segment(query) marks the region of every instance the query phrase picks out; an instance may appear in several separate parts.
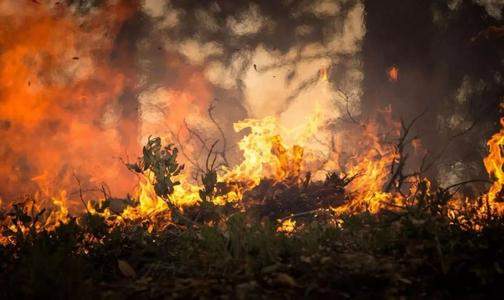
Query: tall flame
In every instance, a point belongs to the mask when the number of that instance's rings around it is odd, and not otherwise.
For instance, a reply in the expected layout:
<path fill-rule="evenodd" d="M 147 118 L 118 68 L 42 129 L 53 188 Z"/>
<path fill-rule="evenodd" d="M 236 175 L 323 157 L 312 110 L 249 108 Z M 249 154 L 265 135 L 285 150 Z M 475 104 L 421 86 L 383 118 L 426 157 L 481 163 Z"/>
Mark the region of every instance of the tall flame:
<path fill-rule="evenodd" d="M 127 4 L 106 4 L 105 9 L 93 11 L 87 15 L 80 15 L 71 8 L 61 5 L 57 10 L 49 3 L 34 5 L 29 1 L 4 1 L 0 13 L 0 42 L 2 49 L 0 56 L 0 131 L 2 138 L 0 149 L 0 175 L 4 180 L 0 193 L 3 197 L 15 197 L 21 189 L 31 192 L 43 189 L 47 197 L 59 194 L 63 190 L 76 190 L 74 175 L 78 174 L 87 185 L 98 186 L 103 182 L 114 182 L 114 192 L 125 193 L 132 188 L 134 181 L 117 158 L 127 151 L 136 151 L 136 145 L 125 143 L 126 139 L 136 141 L 123 135 L 127 131 L 119 132 L 117 107 L 124 88 L 130 83 L 122 71 L 110 63 L 109 58 L 114 46 L 112 37 L 117 33 L 123 21 L 128 18 L 132 10 Z M 68 193 L 77 205 L 78 200 L 73 193 Z M 123 124 L 134 120 L 122 120 Z"/>
<path fill-rule="evenodd" d="M 234 127 L 237 132 L 248 128 L 252 131 L 242 139 L 238 144 L 239 148 L 243 151 L 243 161 L 223 177 L 227 180 L 249 181 L 254 185 L 258 184 L 261 179 L 265 177 L 271 177 L 277 180 L 281 180 L 291 176 L 295 176 L 299 175 L 301 162 L 303 153 L 303 149 L 299 145 L 294 145 L 291 149 L 287 149 L 283 144 L 279 132 L 280 128 L 277 120 L 273 117 L 267 117 L 261 120 L 249 119 L 235 123 Z"/>
<path fill-rule="evenodd" d="M 491 208 L 495 209 L 498 213 L 503 214 L 504 212 L 504 194 L 503 190 L 504 178 L 504 172 L 503 168 L 504 164 L 503 150 L 504 144 L 504 118 L 500 119 L 501 128 L 499 132 L 493 135 L 491 139 L 487 143 L 489 150 L 489 155 L 484 160 L 484 164 L 487 171 L 494 181 L 487 194 L 487 197 Z"/>

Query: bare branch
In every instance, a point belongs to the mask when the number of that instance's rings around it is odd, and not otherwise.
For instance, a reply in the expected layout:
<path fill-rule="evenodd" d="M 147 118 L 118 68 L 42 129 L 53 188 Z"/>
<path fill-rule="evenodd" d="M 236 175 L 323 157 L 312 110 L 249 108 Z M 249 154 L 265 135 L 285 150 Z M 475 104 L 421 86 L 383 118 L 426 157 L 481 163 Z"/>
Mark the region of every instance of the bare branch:
<path fill-rule="evenodd" d="M 217 154 L 214 155 L 214 158 L 210 166 L 209 165 L 209 161 L 211 156 L 213 152 L 213 150 L 216 145 L 219 141 L 220 140 L 216 140 L 211 146 L 207 156 L 205 165 L 206 167 L 207 172 L 212 171 L 214 167 L 215 162 L 217 157 Z"/>
<path fill-rule="evenodd" d="M 84 199 L 83 196 L 82 188 L 81 183 L 79 179 L 76 175 L 75 172 L 73 175 L 78 184 L 79 188 L 79 193 L 80 199 L 82 202 L 88 214 L 90 214 L 90 212 Z"/>
<path fill-rule="evenodd" d="M 403 172 L 407 162 L 409 155 L 406 151 L 406 146 L 410 144 L 414 140 L 418 137 L 416 136 L 410 139 L 408 139 L 410 132 L 414 125 L 427 111 L 426 108 L 423 112 L 417 115 L 407 126 L 402 118 L 400 121 L 401 127 L 401 134 L 395 147 L 398 155 L 398 159 L 393 161 L 390 168 L 391 177 L 385 188 L 385 191 L 388 192 L 394 187 L 398 192 L 402 194 L 401 187 L 404 183 L 405 180 L 411 177 L 420 175 L 421 171 L 405 175 Z M 422 163 L 423 166 L 423 160 Z"/>
<path fill-rule="evenodd" d="M 213 124 L 215 125 L 219 132 L 221 136 L 223 145 L 222 149 L 219 153 L 224 162 L 226 166 L 230 166 L 226 157 L 227 147 L 227 142 L 225 134 L 223 130 L 216 120 L 215 119 L 213 115 L 213 111 L 216 107 L 212 104 L 211 104 L 208 109 L 208 115 Z"/>

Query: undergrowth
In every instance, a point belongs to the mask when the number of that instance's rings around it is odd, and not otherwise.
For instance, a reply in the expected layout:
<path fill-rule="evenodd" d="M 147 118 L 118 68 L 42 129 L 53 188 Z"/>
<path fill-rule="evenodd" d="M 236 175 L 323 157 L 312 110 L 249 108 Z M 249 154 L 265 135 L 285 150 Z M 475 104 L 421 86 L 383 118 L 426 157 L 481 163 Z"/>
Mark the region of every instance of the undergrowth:
<path fill-rule="evenodd" d="M 0 246 L 0 299 L 91 299 L 225 298 L 251 299 L 274 298 L 413 298 L 476 298 L 500 295 L 500 288 L 504 282 L 504 218 L 491 212 L 482 216 L 473 210 L 460 211 L 455 214 L 447 208 L 451 195 L 442 189 L 432 193 L 420 184 L 416 199 L 409 204 L 372 214 L 367 212 L 355 214 L 300 214 L 295 229 L 290 232 L 279 231 L 278 219 L 286 214 L 280 204 L 273 210 L 271 200 L 245 210 L 232 206 L 212 205 L 211 198 L 218 193 L 215 172 L 211 166 L 202 177 L 203 185 L 200 204 L 190 209 L 169 214 L 162 213 L 134 220 L 88 212 L 59 223 L 49 229 L 43 217 L 46 211 L 34 211 L 29 202 L 17 203 L 7 210 L 0 212 L 1 235 L 8 241 Z M 161 149 L 156 140 L 149 143 L 155 151 L 143 150 L 149 160 L 128 167 L 140 173 L 155 167 L 156 191 L 173 209 L 170 196 L 177 182 L 172 179 L 183 169 L 175 162 L 176 152 L 173 148 Z M 302 182 L 303 192 L 318 186 L 335 185 L 331 192 L 344 194 L 344 186 L 352 180 L 331 174 L 323 184 Z M 298 188 L 284 190 L 291 201 L 307 201 Z M 274 217 L 264 214 L 264 210 L 279 212 Z"/>

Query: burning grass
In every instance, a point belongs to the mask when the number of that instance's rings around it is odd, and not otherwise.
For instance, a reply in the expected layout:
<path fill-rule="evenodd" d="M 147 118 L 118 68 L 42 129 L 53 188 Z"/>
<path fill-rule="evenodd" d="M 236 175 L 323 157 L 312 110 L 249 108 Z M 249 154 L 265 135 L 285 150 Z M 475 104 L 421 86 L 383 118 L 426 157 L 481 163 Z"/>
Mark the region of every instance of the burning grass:
<path fill-rule="evenodd" d="M 310 166 L 312 157 L 299 145 L 287 146 L 276 132 L 274 119 L 244 121 L 237 125 L 237 131 L 247 127 L 251 129 L 239 145 L 244 153 L 244 161 L 234 168 L 216 168 L 217 154 L 210 148 L 203 173 L 199 174 L 199 184 L 190 181 L 174 145 L 163 146 L 161 138 L 149 138 L 137 163 L 128 163 L 127 167 L 142 178 L 134 198 L 117 199 L 110 196 L 104 187 L 102 199 L 86 202 L 78 179 L 84 212 L 75 216 L 68 213 L 65 192 L 45 203 L 32 196 L 1 211 L 0 284 L 9 288 L 0 291 L 2 298 L 91 298 L 120 298 L 131 297 L 146 298 L 229 297 L 233 298 L 362 297 L 424 296 L 437 298 L 497 294 L 499 285 L 504 279 L 504 218 L 502 214 L 502 150 L 504 131 L 497 132 L 488 143 L 490 152 L 484 163 L 493 180 L 489 192 L 473 199 L 465 198 L 456 192 L 457 185 L 437 187 L 421 175 L 425 167 L 425 158 L 416 172 L 408 173 L 406 168 L 407 144 L 415 140 L 407 136 L 414 123 L 396 125 L 396 145 L 381 142 L 375 126 L 361 126 L 362 151 L 343 166 L 346 171 L 328 172 L 321 180 Z M 333 165 L 334 160 L 326 160 L 317 166 Z"/>
<path fill-rule="evenodd" d="M 219 215 L 222 220 L 186 226 L 167 221 L 165 214 L 158 214 L 149 218 L 110 223 L 103 215 L 87 213 L 78 218 L 71 218 L 50 230 L 30 228 L 44 227 L 21 205 L 4 217 L 17 226 L 30 229 L 25 232 L 4 232 L 12 242 L 0 248 L 2 274 L 0 278 L 2 286 L 15 286 L 20 288 L 2 289 L 3 298 L 33 297 L 80 298 L 98 297 L 111 298 L 137 297 L 142 298 L 172 297 L 176 298 L 225 296 L 243 298 L 260 298 L 267 297 L 294 298 L 303 295 L 310 297 L 335 297 L 420 295 L 440 297 L 470 295 L 475 297 L 497 292 L 502 279 L 504 219 L 496 214 L 483 218 L 462 214 L 454 218 L 449 214 L 441 194 L 431 195 L 423 194 L 418 199 L 422 204 L 408 206 L 396 211 L 383 211 L 378 214 L 364 213 L 333 216 L 320 213 L 315 217 L 300 216 L 280 225 L 266 217 L 259 219 L 251 212 L 225 212 L 224 207 L 199 209 L 206 209 L 207 220 Z M 470 218 L 471 226 L 478 225 L 482 230 L 470 230 L 465 218 Z"/>

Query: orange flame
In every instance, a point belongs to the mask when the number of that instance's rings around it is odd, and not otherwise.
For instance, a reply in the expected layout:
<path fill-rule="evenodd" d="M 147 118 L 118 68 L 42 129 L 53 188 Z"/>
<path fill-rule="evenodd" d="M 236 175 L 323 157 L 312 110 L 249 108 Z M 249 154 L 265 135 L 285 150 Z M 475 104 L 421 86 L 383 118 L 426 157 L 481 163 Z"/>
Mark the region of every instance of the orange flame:
<path fill-rule="evenodd" d="M 399 74 L 399 70 L 396 66 L 392 66 L 387 70 L 387 74 L 389 79 L 389 81 L 393 82 L 397 82 L 398 80 Z"/>
<path fill-rule="evenodd" d="M 504 161 L 503 151 L 504 143 L 504 118 L 500 119 L 501 128 L 499 132 L 493 135 L 487 144 L 489 148 L 489 154 L 484 160 L 484 164 L 487 171 L 494 181 L 486 196 L 489 202 L 491 208 L 496 210 L 500 214 L 504 214 L 504 194 L 502 189 L 504 182 L 504 169 L 503 171 Z"/>
<path fill-rule="evenodd" d="M 76 184 L 73 174 L 79 174 L 87 184 L 98 185 L 102 182 L 114 182 L 114 192 L 125 193 L 134 185 L 133 177 L 126 172 L 121 162 L 116 158 L 128 150 L 137 152 L 134 143 L 125 145 L 124 140 L 137 140 L 124 137 L 118 129 L 118 115 L 114 108 L 127 82 L 123 73 L 107 61 L 113 46 L 112 41 L 107 35 L 115 35 L 121 24 L 131 13 L 131 7 L 117 4 L 106 5 L 106 9 L 86 16 L 75 16 L 72 9 L 62 5 L 57 11 L 48 3 L 33 6 L 27 1 L 6 1 L 3 5 L 11 5 L 14 9 L 0 12 L 0 43 L 2 47 L 0 54 L 0 131 L 3 137 L 0 149 L 0 176 L 5 179 L 0 192 L 5 198 L 15 196 L 21 187 L 26 191 L 44 190 L 46 196 L 57 195 L 63 190 L 75 189 Z"/>
<path fill-rule="evenodd" d="M 324 67 L 319 70 L 319 77 L 321 81 L 329 81 L 329 75 L 328 77 L 329 68 L 331 67 Z"/>
<path fill-rule="evenodd" d="M 290 233 L 293 232 L 296 227 L 296 221 L 291 219 L 285 219 L 277 229 L 277 233 L 278 232 Z"/>

